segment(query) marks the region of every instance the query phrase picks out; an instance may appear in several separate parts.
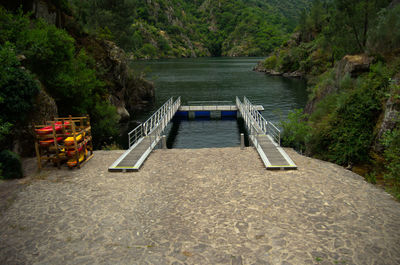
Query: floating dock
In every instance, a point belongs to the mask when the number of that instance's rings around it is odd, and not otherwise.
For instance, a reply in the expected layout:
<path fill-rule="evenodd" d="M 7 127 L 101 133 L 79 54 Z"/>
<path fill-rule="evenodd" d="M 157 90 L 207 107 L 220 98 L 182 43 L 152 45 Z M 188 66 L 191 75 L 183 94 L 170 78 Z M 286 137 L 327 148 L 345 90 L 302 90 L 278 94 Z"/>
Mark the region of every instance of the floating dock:
<path fill-rule="evenodd" d="M 182 107 L 181 103 L 180 97 L 174 102 L 172 97 L 146 121 L 133 130 L 128 134 L 129 140 L 129 149 L 109 167 L 109 171 L 117 171 L 121 172 L 138 171 L 157 144 L 160 140 L 163 132 L 168 124 L 175 115 L 182 117 L 210 117 L 212 112 L 219 112 L 221 117 L 242 115 L 249 133 L 249 138 L 267 169 L 296 169 L 297 167 L 287 154 L 280 146 L 280 130 L 272 123 L 265 120 L 260 111 L 264 110 L 263 106 L 259 105 L 254 105 L 244 96 L 243 104 L 237 97 L 235 105 L 230 102 L 223 101 L 205 102 L 189 102 L 191 103 Z"/>

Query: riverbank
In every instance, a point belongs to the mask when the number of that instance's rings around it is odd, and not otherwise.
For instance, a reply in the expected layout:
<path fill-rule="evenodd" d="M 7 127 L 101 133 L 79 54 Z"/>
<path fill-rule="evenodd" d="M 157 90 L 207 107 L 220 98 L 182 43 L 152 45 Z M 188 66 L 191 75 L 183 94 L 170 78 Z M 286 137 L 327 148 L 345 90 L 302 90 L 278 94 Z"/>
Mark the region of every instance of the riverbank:
<path fill-rule="evenodd" d="M 302 79 L 306 80 L 307 79 L 305 74 L 303 72 L 299 71 L 288 72 L 278 71 L 276 69 L 270 68 L 265 67 L 264 62 L 264 60 L 260 61 L 259 61 L 255 67 L 254 66 L 253 71 L 264 73 L 271 76 L 281 76 L 287 78 L 295 78 Z"/>
<path fill-rule="evenodd" d="M 108 173 L 107 168 L 123 151 L 96 151 L 93 159 L 80 170 L 58 170 L 52 167 L 35 174 L 35 159 L 27 160 L 24 166 L 28 177 L 20 181 L 21 185 L 7 209 L 1 213 L 0 242 L 0 262 L 6 264 L 38 263 L 59 264 L 71 263 L 90 264 L 184 264 L 251 264 L 255 263 L 288 264 L 396 264 L 400 262 L 400 204 L 385 192 L 364 181 L 362 177 L 336 165 L 302 156 L 291 150 L 286 150 L 299 167 L 297 171 L 266 171 L 254 149 L 225 148 L 215 149 L 183 149 L 157 150 L 152 154 L 139 173 Z"/>

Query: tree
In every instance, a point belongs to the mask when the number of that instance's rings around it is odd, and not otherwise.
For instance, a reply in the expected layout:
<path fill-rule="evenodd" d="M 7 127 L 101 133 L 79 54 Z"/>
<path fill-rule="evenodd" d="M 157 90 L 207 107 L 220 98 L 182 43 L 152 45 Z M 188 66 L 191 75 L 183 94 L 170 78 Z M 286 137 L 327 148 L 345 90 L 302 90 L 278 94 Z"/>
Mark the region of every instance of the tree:
<path fill-rule="evenodd" d="M 335 0 L 335 7 L 336 7 L 334 16 L 331 21 L 336 24 L 336 29 L 343 34 L 346 31 L 350 31 L 353 41 L 357 48 L 356 52 L 364 52 L 365 50 L 369 32 L 371 24 L 376 21 L 378 11 L 387 6 L 390 1 L 388 0 Z"/>

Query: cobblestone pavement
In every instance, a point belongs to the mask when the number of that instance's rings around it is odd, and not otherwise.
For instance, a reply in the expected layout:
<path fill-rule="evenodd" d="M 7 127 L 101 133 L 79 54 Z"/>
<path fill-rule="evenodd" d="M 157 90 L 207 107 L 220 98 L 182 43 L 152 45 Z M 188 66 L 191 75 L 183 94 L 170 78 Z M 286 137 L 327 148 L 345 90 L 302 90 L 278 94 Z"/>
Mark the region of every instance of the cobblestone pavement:
<path fill-rule="evenodd" d="M 107 173 L 107 167 L 120 155 L 122 151 L 99 151 L 91 161 L 80 170 L 57 169 L 49 168 L 22 181 L 23 188 L 17 189 L 14 201 L 0 215 L 0 264 L 294 264 L 400 264 L 400 204 L 385 192 L 367 183 L 359 176 L 336 165 L 300 156 L 291 150 L 287 150 L 300 169 L 295 171 L 266 171 L 254 149 L 223 148 L 190 150 L 180 149 L 154 151 L 139 173 Z M 34 171 L 34 160 L 27 167 L 28 172 Z"/>

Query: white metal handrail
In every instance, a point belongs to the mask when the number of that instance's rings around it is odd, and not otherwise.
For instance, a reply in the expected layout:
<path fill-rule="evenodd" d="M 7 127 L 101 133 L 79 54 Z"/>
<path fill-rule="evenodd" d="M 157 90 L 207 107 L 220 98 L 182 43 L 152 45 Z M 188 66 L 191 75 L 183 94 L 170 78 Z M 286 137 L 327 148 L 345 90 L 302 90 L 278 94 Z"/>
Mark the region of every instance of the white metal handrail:
<path fill-rule="evenodd" d="M 164 129 L 179 107 L 181 100 L 180 96 L 174 103 L 172 97 L 161 107 L 147 120 L 128 133 L 129 144 L 129 148 L 130 148 L 141 139 L 141 138 L 150 134 L 159 127 L 160 131 L 159 132 L 160 134 Z M 156 134 L 158 133 L 157 130 Z"/>
<path fill-rule="evenodd" d="M 157 126 L 152 129 L 147 135 L 149 136 L 149 142 L 151 146 L 155 140 L 159 140 L 161 136 L 162 133 L 169 122 L 173 117 L 175 113 L 179 108 L 181 103 L 181 97 L 177 97 L 179 98 L 173 103 L 172 98 L 169 100 L 171 100 L 171 104 L 167 110 L 161 118 Z"/>
<path fill-rule="evenodd" d="M 216 106 L 223 105 L 221 106 L 228 105 L 233 105 L 233 102 L 231 101 L 188 101 L 187 104 L 189 106 L 210 106 L 208 105 Z"/>
<path fill-rule="evenodd" d="M 251 116 L 263 133 L 268 134 L 269 134 L 278 145 L 280 145 L 280 137 L 281 133 L 279 129 L 271 122 L 266 120 L 250 101 L 245 97 L 244 96 L 244 100 L 242 104 L 238 98 L 237 99 L 237 105 L 239 106 L 238 101 L 242 107 L 247 111 L 244 112 Z"/>

